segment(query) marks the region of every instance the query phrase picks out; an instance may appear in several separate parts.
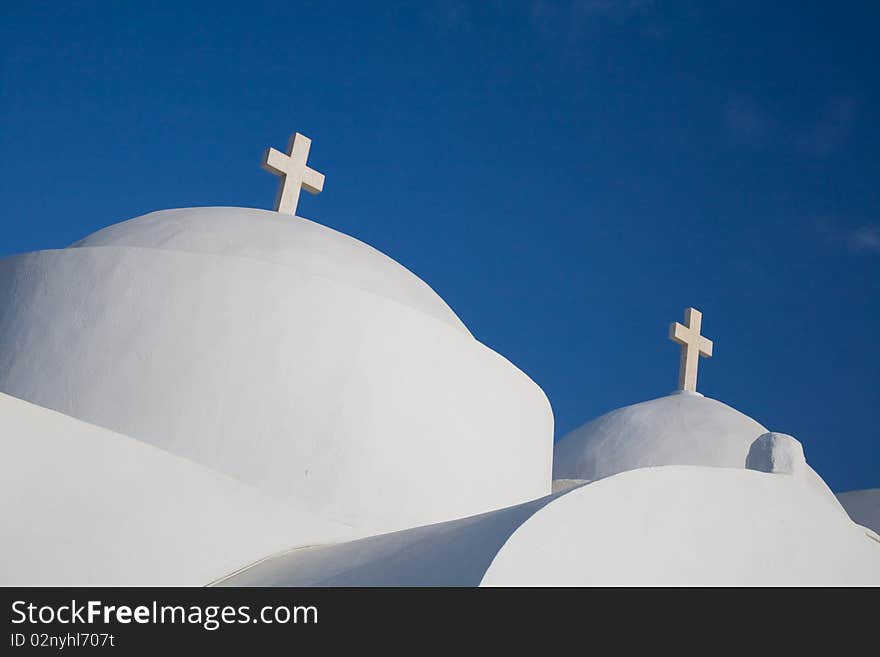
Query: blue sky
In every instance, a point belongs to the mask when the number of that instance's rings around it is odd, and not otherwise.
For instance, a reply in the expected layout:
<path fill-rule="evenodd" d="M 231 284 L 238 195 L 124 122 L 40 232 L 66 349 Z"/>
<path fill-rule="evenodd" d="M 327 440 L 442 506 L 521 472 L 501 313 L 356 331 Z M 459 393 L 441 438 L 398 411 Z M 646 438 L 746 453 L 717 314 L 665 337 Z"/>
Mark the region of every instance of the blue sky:
<path fill-rule="evenodd" d="M 137 3 L 4 3 L 0 12 L 0 191 L 3 201 L 1 255 L 64 246 L 102 227 L 155 209 L 200 205 L 272 206 L 277 180 L 258 166 L 265 146 L 284 147 L 294 129 L 313 138 L 310 164 L 328 176 L 323 195 L 302 197 L 298 213 L 362 239 L 406 265 L 442 295 L 479 339 L 509 358 L 542 386 L 553 404 L 558 436 L 605 411 L 668 393 L 676 384 L 678 348 L 667 340 L 667 327 L 690 304 L 704 311 L 704 333 L 715 341 L 715 356 L 700 363 L 700 390 L 803 442 L 808 459 L 836 491 L 880 486 L 880 309 L 880 98 L 876 3 L 636 1 L 464 2 L 426 0 L 418 3 Z"/>

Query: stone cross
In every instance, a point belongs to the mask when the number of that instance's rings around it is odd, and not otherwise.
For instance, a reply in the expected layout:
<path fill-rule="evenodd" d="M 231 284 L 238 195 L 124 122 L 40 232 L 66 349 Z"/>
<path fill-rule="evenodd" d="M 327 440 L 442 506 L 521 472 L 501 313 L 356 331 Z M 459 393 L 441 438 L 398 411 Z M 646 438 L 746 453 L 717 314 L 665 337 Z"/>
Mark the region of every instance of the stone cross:
<path fill-rule="evenodd" d="M 295 133 L 291 138 L 287 155 L 273 148 L 266 149 L 261 167 L 266 170 L 281 177 L 281 182 L 276 199 L 275 208 L 276 212 L 295 215 L 301 187 L 312 194 L 317 194 L 322 192 L 325 176 L 310 168 L 306 164 L 312 140 L 299 133 Z"/>
<path fill-rule="evenodd" d="M 713 342 L 700 334 L 701 329 L 702 313 L 694 308 L 686 308 L 685 313 L 685 321 L 687 325 L 676 322 L 670 324 L 669 339 L 681 345 L 681 354 L 678 386 L 679 390 L 696 392 L 698 362 L 700 356 L 712 357 Z"/>

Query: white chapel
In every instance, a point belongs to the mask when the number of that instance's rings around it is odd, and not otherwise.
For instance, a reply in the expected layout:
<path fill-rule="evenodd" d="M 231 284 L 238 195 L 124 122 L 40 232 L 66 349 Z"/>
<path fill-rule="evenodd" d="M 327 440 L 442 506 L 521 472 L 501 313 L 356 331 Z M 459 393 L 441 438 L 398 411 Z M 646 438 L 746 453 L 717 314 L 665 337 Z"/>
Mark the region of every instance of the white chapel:
<path fill-rule="evenodd" d="M 698 392 L 698 369 L 714 351 L 698 310 L 690 308 L 669 335 L 682 349 L 678 391 L 596 417 L 555 442 L 551 403 L 538 384 L 473 335 L 437 292 L 396 261 L 359 240 L 295 215 L 300 190 L 321 193 L 325 177 L 307 164 L 311 142 L 297 133 L 286 152 L 268 149 L 263 167 L 282 178 L 274 210 L 216 207 L 161 210 L 106 227 L 63 249 L 20 254 L 0 260 L 0 518 L 0 585 L 261 585 L 381 586 L 400 585 L 880 585 L 880 490 L 835 495 L 808 463 L 801 442 Z"/>

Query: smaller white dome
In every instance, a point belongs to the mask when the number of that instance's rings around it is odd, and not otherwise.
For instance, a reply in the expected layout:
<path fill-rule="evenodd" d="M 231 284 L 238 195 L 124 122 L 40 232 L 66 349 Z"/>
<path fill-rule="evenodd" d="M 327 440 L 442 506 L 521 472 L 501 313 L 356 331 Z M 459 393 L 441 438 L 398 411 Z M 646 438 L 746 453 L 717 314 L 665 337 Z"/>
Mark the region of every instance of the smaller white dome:
<path fill-rule="evenodd" d="M 575 429 L 557 442 L 554 448 L 554 479 L 579 479 L 594 480 L 637 468 L 668 465 L 695 465 L 743 468 L 752 443 L 768 430 L 751 418 L 719 401 L 691 393 L 677 393 L 668 396 L 617 409 Z"/>

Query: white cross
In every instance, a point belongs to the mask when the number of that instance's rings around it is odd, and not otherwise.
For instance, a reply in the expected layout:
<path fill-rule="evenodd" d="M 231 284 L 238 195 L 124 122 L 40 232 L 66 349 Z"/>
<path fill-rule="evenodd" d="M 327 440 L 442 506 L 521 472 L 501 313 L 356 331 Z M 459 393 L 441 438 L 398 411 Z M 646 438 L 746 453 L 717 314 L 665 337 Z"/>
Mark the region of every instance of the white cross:
<path fill-rule="evenodd" d="M 678 388 L 684 391 L 696 392 L 698 364 L 700 356 L 712 357 L 713 342 L 700 334 L 702 317 L 701 312 L 693 308 L 686 308 L 685 313 L 685 320 L 687 326 L 675 322 L 670 325 L 669 338 L 682 346 L 681 353 Z"/>
<path fill-rule="evenodd" d="M 317 194 L 322 192 L 325 176 L 310 168 L 306 164 L 312 140 L 299 133 L 295 133 L 291 138 L 287 155 L 273 148 L 266 149 L 262 165 L 264 169 L 282 177 L 275 203 L 275 211 L 295 215 L 301 187 L 312 194 Z"/>

